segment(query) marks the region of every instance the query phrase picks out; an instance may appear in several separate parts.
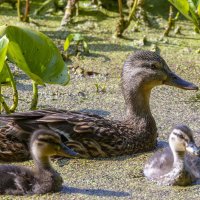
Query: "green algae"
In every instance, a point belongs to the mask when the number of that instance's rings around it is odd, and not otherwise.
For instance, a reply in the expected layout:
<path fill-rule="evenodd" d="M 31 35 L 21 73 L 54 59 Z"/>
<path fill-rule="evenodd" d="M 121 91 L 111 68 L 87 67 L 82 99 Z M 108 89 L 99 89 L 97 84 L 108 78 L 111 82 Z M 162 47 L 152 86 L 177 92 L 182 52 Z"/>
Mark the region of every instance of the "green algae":
<path fill-rule="evenodd" d="M 80 54 L 79 56 L 72 56 L 70 66 L 75 67 L 79 66 L 89 71 L 93 71 L 100 74 L 93 77 L 88 76 L 84 77 L 75 75 L 71 71 L 71 83 L 65 87 L 50 85 L 39 88 L 39 108 L 44 108 L 53 107 L 74 110 L 82 110 L 95 113 L 113 119 L 122 119 L 124 115 L 124 103 L 120 87 L 120 76 L 122 67 L 125 59 L 131 52 L 137 49 L 151 49 L 153 44 L 159 48 L 161 54 L 166 60 L 171 69 L 184 78 L 193 82 L 199 85 L 200 75 L 200 67 L 199 54 L 196 52 L 199 48 L 200 35 L 193 33 L 193 24 L 183 19 L 177 21 L 177 25 L 181 26 L 181 34 L 174 34 L 174 32 L 170 32 L 170 37 L 161 39 L 161 35 L 167 22 L 168 8 L 161 7 L 160 1 L 156 4 L 149 3 L 148 10 L 154 26 L 150 27 L 143 25 L 138 26 L 139 32 L 135 32 L 134 25 L 134 21 L 124 33 L 124 38 L 118 39 L 112 37 L 117 21 L 117 12 L 105 11 L 101 11 L 81 8 L 79 16 L 74 19 L 74 23 L 70 25 L 66 29 L 58 30 L 60 22 L 62 16 L 52 16 L 32 17 L 33 23 L 25 25 L 34 29 L 42 31 L 53 39 L 61 51 L 67 34 L 79 32 L 83 34 L 87 39 L 90 51 L 89 55 Z M 189 199 L 191 200 L 200 198 L 200 187 L 197 185 L 186 187 L 168 187 L 160 186 L 147 180 L 143 175 L 142 171 L 144 163 L 152 153 L 133 156 L 124 156 L 116 158 L 84 160 L 85 159 L 54 161 L 53 166 L 61 173 L 64 180 L 64 188 L 60 193 L 19 197 L 0 196 L 1 199 L 66 199 L 70 200 L 75 199 L 145 199 L 151 199 L 160 200 L 165 199 L 182 200 Z M 151 108 L 157 124 L 159 135 L 159 140 L 167 140 L 169 132 L 173 126 L 180 123 L 184 123 L 190 126 L 195 132 L 195 139 L 200 146 L 200 139 L 198 135 L 200 120 L 200 102 L 194 99 L 200 94 L 190 91 L 185 91 L 170 87 L 162 86 L 153 90 L 151 100 Z M 27 110 L 30 104 L 31 82 L 18 70 L 17 85 L 19 89 L 19 111 Z M 11 9 L 8 5 L 2 5 L 0 14 L 1 24 L 23 24 L 16 21 L 16 12 Z M 106 85 L 106 92 L 102 93 L 97 93 L 95 84 Z M 32 161 L 14 164 L 29 166 L 33 166 Z M 3 89 L 8 100 L 11 91 L 7 88 Z M 141 46 L 138 41 L 142 40 L 145 36 L 146 40 Z M 73 46 L 69 47 L 73 50 Z"/>

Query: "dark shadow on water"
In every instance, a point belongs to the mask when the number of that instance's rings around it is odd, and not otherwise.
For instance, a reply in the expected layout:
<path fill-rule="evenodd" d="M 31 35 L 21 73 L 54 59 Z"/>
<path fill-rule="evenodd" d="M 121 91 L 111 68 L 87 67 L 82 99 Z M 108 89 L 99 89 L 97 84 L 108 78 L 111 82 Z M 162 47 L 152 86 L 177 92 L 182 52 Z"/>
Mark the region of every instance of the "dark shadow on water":
<path fill-rule="evenodd" d="M 185 35 L 174 35 L 176 36 L 171 35 L 168 37 L 172 38 L 183 39 L 184 40 L 188 39 L 197 40 L 199 41 L 199 38 L 189 37 Z"/>
<path fill-rule="evenodd" d="M 94 196 L 107 197 L 126 197 L 130 196 L 130 193 L 121 191 L 114 191 L 102 189 L 83 189 L 72 187 L 63 186 L 63 188 L 61 192 L 67 194 L 82 194 Z"/>
<path fill-rule="evenodd" d="M 86 10 L 81 9 L 79 13 L 80 13 L 81 16 L 91 16 L 95 17 L 97 21 L 102 21 L 107 19 L 109 17 L 101 11 L 99 10 L 88 10 L 84 9 Z"/>
<path fill-rule="evenodd" d="M 98 43 L 100 44 L 93 44 L 89 46 L 90 50 L 104 52 L 123 51 L 128 51 L 126 52 L 132 51 L 137 49 L 133 46 L 127 45 L 111 44 L 113 43 L 109 44 L 102 44 Z"/>
<path fill-rule="evenodd" d="M 106 62 L 112 60 L 110 58 L 104 55 L 96 53 L 89 53 L 87 57 L 98 58 L 102 57 L 103 59 L 104 57 L 104 61 L 102 62 Z"/>

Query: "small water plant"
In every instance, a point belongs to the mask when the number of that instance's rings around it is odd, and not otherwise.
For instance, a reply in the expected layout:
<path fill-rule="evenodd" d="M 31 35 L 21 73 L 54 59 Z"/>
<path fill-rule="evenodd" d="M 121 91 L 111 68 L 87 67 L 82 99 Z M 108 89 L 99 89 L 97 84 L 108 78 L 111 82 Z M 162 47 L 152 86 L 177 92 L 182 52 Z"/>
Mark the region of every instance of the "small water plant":
<path fill-rule="evenodd" d="M 13 63 L 25 73 L 32 81 L 33 89 L 33 93 L 31 107 L 32 110 L 36 109 L 37 104 L 38 100 L 38 85 L 55 84 L 66 85 L 69 80 L 69 76 L 68 69 L 58 49 L 49 37 L 40 32 L 36 31 L 26 28 L 14 26 L 9 26 L 5 25 L 0 27 L 0 103 L 6 112 L 7 113 L 14 112 L 18 104 L 18 93 L 15 81 L 12 73 L 9 66 L 9 62 Z M 5 83 L 10 83 L 13 89 L 13 104 L 10 108 L 5 101 L 4 97 L 2 93 L 1 86 Z"/>
<path fill-rule="evenodd" d="M 76 54 L 80 51 L 79 48 L 81 44 L 83 49 L 83 50 L 85 53 L 89 53 L 89 49 L 88 44 L 85 38 L 82 34 L 78 33 L 74 33 L 76 34 L 69 34 L 66 39 L 64 45 L 64 51 L 67 51 L 72 41 L 74 41 L 76 48 Z"/>

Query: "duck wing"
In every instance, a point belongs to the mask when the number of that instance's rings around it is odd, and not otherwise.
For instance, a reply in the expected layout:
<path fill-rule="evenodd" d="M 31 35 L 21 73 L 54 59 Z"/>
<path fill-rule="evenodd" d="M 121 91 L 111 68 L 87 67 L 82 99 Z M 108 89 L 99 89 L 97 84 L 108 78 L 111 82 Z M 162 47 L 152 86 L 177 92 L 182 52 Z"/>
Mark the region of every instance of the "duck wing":
<path fill-rule="evenodd" d="M 200 158 L 199 156 L 195 156 L 188 153 L 187 153 L 185 157 L 185 163 L 188 170 L 192 175 L 193 176 L 193 180 L 196 180 L 198 183 L 199 185 L 200 181 Z"/>
<path fill-rule="evenodd" d="M 168 173 L 171 169 L 173 165 L 173 155 L 171 150 L 170 147 L 166 147 L 160 151 L 158 151 L 149 159 L 145 165 L 144 169 L 144 173 L 147 178 L 151 180 L 155 180 L 164 175 Z"/>
<path fill-rule="evenodd" d="M 124 137 L 123 128 L 120 123 L 108 120 L 104 118 L 97 115 L 81 112 L 76 112 L 61 110 L 37 110 L 39 111 L 34 111 L 22 113 L 15 113 L 11 115 L 4 115 L 0 116 L 0 120 L 7 124 L 4 128 L 4 135 L 8 138 L 15 138 L 15 140 L 18 140 L 19 144 L 28 144 L 29 142 L 30 134 L 35 130 L 41 128 L 45 128 L 50 129 L 56 132 L 61 135 L 61 138 L 64 143 L 75 150 L 83 157 L 106 157 L 116 155 L 120 155 L 125 153 L 127 144 L 128 137 Z M 7 144 L 8 149 L 11 148 Z M 0 157 L 1 160 L 1 154 Z"/>

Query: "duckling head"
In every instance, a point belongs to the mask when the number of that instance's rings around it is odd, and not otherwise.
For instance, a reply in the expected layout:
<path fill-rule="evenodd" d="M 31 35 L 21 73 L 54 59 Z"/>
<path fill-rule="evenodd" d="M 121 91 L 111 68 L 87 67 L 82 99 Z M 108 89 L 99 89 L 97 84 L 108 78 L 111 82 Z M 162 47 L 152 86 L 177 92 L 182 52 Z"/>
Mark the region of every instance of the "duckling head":
<path fill-rule="evenodd" d="M 124 66 L 122 74 L 123 88 L 126 90 L 127 87 L 133 87 L 133 85 L 140 87 L 141 90 L 150 90 L 154 87 L 158 85 L 164 85 L 162 84 L 173 86 L 184 89 L 189 90 L 198 90 L 198 87 L 192 83 L 189 82 L 184 80 L 171 71 L 170 69 L 163 58 L 156 53 L 155 52 L 147 51 L 137 51 L 137 52 L 129 57 L 125 63 Z"/>
<path fill-rule="evenodd" d="M 76 153 L 71 149 L 64 145 L 61 141 L 61 140 L 60 136 L 52 131 L 45 129 L 39 129 L 41 130 L 36 130 L 33 134 L 31 138 L 30 144 L 30 148 L 33 156 L 36 158 L 43 158 L 53 156 L 62 156 L 66 157 L 73 156 L 77 156 L 77 153 Z"/>
<path fill-rule="evenodd" d="M 190 128 L 185 125 L 179 125 L 174 128 L 169 137 L 169 142 L 170 148 L 171 148 L 173 152 L 183 153 L 187 151 L 189 153 L 195 155 L 200 155 L 200 150 L 196 145 L 194 141 L 192 132 Z"/>

